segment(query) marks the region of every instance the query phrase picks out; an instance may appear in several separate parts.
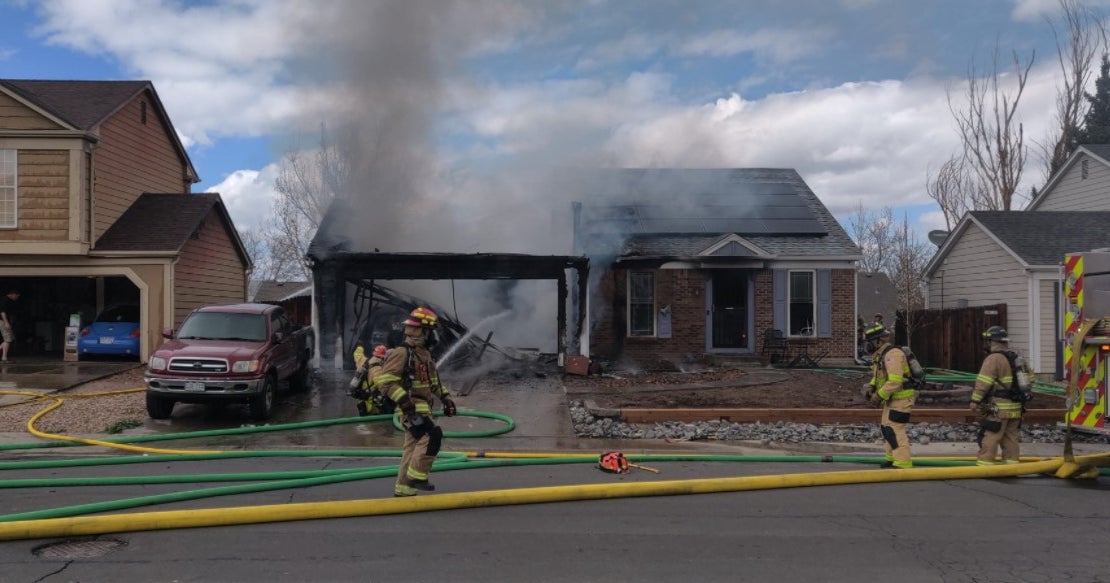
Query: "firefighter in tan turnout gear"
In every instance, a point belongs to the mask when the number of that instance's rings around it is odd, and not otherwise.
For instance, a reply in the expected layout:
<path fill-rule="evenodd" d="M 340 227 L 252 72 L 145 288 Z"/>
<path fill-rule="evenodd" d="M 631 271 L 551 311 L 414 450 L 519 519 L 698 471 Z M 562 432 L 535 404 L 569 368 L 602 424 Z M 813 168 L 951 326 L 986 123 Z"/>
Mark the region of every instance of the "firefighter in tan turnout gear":
<path fill-rule="evenodd" d="M 357 371 L 347 394 L 357 399 L 357 409 L 362 416 L 393 413 L 393 403 L 384 398 L 377 384 L 377 379 L 381 374 L 388 349 L 383 345 L 376 345 L 368 358 L 363 345 L 359 344 L 353 354 L 353 358 Z"/>
<path fill-rule="evenodd" d="M 1020 451 L 1020 426 L 1025 403 L 1029 397 L 1028 388 L 1032 382 L 1032 374 L 1024 365 L 1019 356 L 1008 350 L 1009 337 L 1006 330 L 999 326 L 992 326 L 983 333 L 983 338 L 989 342 L 989 351 L 977 376 L 969 407 L 972 412 L 979 412 L 985 416 L 980 422 L 979 441 L 980 448 L 977 457 L 977 465 L 993 465 L 999 448 L 1001 448 L 1002 463 L 1011 464 L 1019 463 Z M 1020 373 L 1021 383 L 1015 383 Z M 1025 391 L 1019 385 L 1025 385 Z"/>
<path fill-rule="evenodd" d="M 429 348 L 434 339 L 433 333 L 438 321 L 437 315 L 426 307 L 416 307 L 404 322 L 404 339 L 402 344 L 388 352 L 381 374 L 375 379 L 381 390 L 401 410 L 401 422 L 406 431 L 398 474 L 394 492 L 394 496 L 411 496 L 417 494 L 418 490 L 431 491 L 435 489 L 428 479 L 432 464 L 441 447 L 443 432 L 433 421 L 431 410 L 433 394 L 443 403 L 443 415 L 455 416 L 456 407 L 447 390 L 441 383 Z"/>
<path fill-rule="evenodd" d="M 881 325 L 874 325 L 866 330 L 866 339 L 878 345 L 872 357 L 872 377 L 868 396 L 871 402 L 877 405 L 881 404 L 883 409 L 879 428 L 885 444 L 885 463 L 880 467 L 887 468 L 912 468 L 910 444 L 906 429 L 916 397 L 916 391 L 906 383 L 910 370 L 906 354 L 898 347 L 892 344 L 892 332 Z"/>

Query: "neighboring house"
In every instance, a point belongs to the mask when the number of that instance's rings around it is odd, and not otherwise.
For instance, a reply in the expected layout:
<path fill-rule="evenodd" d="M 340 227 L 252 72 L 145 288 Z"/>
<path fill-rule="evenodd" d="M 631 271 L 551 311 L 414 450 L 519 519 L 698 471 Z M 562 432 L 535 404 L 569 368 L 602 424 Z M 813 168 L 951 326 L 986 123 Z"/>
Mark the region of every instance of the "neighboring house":
<path fill-rule="evenodd" d="M 860 271 L 857 278 L 857 312 L 866 324 L 873 323 L 876 314 L 882 314 L 884 325 L 893 330 L 898 304 L 897 292 L 889 276 L 881 272 L 864 272 Z"/>
<path fill-rule="evenodd" d="M 973 211 L 965 215 L 942 244 L 925 269 L 929 308 L 952 308 L 1007 303 L 1007 326 L 1012 346 L 1027 355 L 1038 373 L 1060 373 L 1062 365 L 1059 358 L 1062 323 L 1060 288 L 1061 267 L 1065 254 L 1110 247 L 1110 160 L 1110 145 L 1087 145 L 1079 147 L 1024 211 Z"/>
<path fill-rule="evenodd" d="M 807 344 L 811 353 L 826 354 L 826 362 L 846 364 L 854 360 L 856 325 L 856 273 L 861 251 L 794 169 L 609 170 L 590 180 L 582 192 L 584 201 L 575 204 L 575 252 L 591 257 L 589 355 L 596 357 L 627 360 L 654 367 L 664 360 L 676 364 L 710 355 L 759 355 L 764 335 L 773 328 Z"/>
<path fill-rule="evenodd" d="M 205 304 L 244 301 L 250 261 L 218 193 L 190 194 L 191 185 L 200 180 L 150 81 L 82 81 L 0 80 L 0 287 L 18 287 L 21 291 L 21 351 L 59 352 L 63 330 L 73 312 L 86 322 L 107 304 L 134 303 L 141 306 L 141 361 L 145 361 L 153 348 L 162 342 L 161 329 L 175 327 L 192 308 Z"/>
<path fill-rule="evenodd" d="M 294 324 L 311 325 L 312 283 L 305 281 L 292 281 L 288 282 L 271 280 L 256 280 L 250 282 L 250 292 L 248 296 L 249 301 L 257 303 L 267 303 L 283 306 L 289 318 Z"/>

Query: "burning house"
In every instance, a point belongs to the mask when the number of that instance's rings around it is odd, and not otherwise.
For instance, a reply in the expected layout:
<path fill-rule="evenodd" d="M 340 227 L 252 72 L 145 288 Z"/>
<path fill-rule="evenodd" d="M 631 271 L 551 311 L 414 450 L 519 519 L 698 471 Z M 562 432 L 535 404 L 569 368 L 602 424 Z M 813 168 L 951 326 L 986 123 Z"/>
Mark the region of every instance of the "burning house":
<path fill-rule="evenodd" d="M 794 169 L 653 169 L 603 171 L 583 201 L 574 204 L 575 251 L 590 257 L 593 265 L 589 317 L 589 353 L 593 358 L 621 359 L 647 366 L 697 360 L 715 356 L 759 356 L 765 337 L 781 337 L 807 358 L 801 362 L 851 363 L 855 353 L 856 315 L 856 271 L 862 252 Z"/>

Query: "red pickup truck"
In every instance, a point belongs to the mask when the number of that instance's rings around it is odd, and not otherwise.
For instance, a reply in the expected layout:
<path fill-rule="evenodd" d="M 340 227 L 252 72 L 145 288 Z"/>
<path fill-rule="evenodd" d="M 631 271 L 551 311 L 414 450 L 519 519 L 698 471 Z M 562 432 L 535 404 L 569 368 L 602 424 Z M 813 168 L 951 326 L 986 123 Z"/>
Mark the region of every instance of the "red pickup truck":
<path fill-rule="evenodd" d="M 147 413 L 154 419 L 170 418 L 175 403 L 243 402 L 247 404 L 252 420 L 266 420 L 271 416 L 279 381 L 287 380 L 292 391 L 306 389 L 315 343 L 315 334 L 311 327 L 292 324 L 282 307 L 268 304 L 238 304 L 201 307 L 190 313 L 176 333 L 171 329 L 163 330 L 163 336 L 168 339 L 150 357 L 145 375 Z"/>

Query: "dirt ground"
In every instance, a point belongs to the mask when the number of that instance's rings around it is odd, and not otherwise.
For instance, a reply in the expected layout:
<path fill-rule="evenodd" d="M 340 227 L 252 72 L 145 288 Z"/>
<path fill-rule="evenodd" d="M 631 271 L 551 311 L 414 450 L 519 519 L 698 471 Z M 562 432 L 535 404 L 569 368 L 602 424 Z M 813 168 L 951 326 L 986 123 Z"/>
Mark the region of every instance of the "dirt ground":
<path fill-rule="evenodd" d="M 744 369 L 709 370 L 689 373 L 663 372 L 619 373 L 585 377 L 568 375 L 563 381 L 570 399 L 590 399 L 603 408 L 868 408 L 872 406 L 862 397 L 860 389 L 870 378 L 866 371 L 819 371 L 796 369 Z M 918 405 L 934 408 L 965 408 L 970 398 L 970 385 L 958 385 L 947 390 L 936 385 L 919 395 Z M 1064 399 L 1038 394 L 1032 406 L 1036 408 L 1062 408 Z"/>

